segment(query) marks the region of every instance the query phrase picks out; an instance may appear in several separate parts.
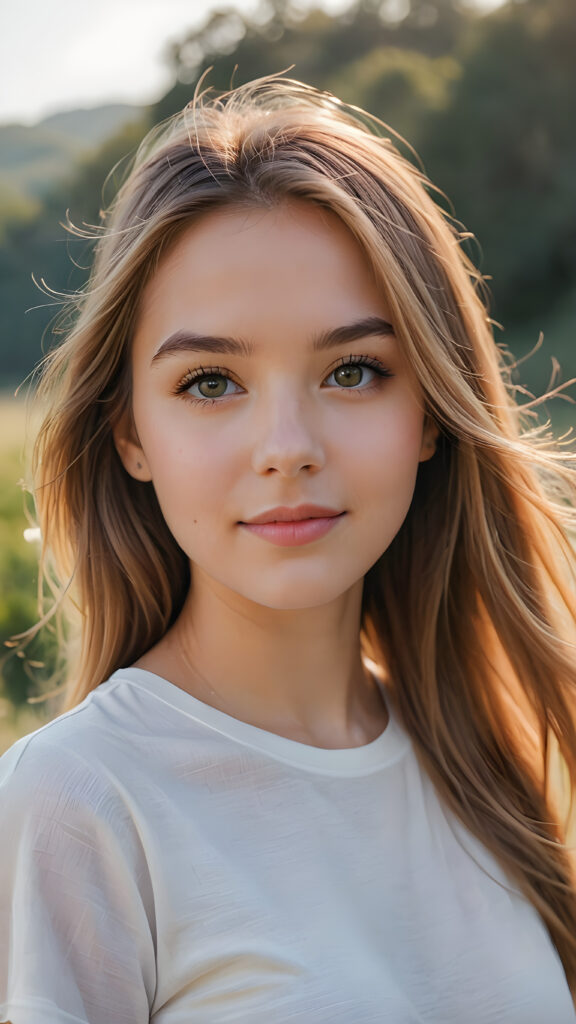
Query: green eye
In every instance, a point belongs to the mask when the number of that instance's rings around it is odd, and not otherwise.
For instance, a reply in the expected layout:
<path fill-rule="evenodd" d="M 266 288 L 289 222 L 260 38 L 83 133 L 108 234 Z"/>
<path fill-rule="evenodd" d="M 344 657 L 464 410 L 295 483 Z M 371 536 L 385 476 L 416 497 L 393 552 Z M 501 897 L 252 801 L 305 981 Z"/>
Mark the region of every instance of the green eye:
<path fill-rule="evenodd" d="M 379 360 L 367 355 L 352 357 L 339 363 L 326 379 L 324 383 L 337 390 L 368 391 L 370 387 L 378 383 L 378 378 L 385 379 L 394 376 Z"/>
<path fill-rule="evenodd" d="M 216 367 L 199 367 L 193 371 L 189 371 L 176 387 L 174 394 L 186 396 L 190 400 L 200 403 L 209 404 L 216 400 L 241 393 L 243 389 L 230 377 L 226 371 Z"/>
<path fill-rule="evenodd" d="M 214 375 L 205 377 L 195 384 L 201 397 L 210 398 L 222 397 L 226 392 L 228 383 L 228 379 L 220 375 Z"/>
<path fill-rule="evenodd" d="M 346 364 L 337 368 L 333 373 L 334 378 L 338 384 L 344 387 L 352 387 L 357 386 L 363 381 L 363 370 L 361 365 L 357 364 Z"/>

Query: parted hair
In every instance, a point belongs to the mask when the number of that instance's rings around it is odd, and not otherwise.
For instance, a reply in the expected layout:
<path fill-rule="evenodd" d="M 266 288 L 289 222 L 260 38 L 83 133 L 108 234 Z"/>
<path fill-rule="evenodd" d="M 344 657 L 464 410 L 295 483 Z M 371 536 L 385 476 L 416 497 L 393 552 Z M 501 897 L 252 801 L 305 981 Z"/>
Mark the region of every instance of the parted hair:
<path fill-rule="evenodd" d="M 574 555 L 569 539 L 576 520 L 574 455 L 529 421 L 516 404 L 508 357 L 494 339 L 480 276 L 463 250 L 464 233 L 436 202 L 431 184 L 390 138 L 381 122 L 327 94 L 285 77 L 272 76 L 219 95 L 199 90 L 185 110 L 151 132 L 140 148 L 121 188 L 98 228 L 93 267 L 88 286 L 74 298 L 75 319 L 64 340 L 43 362 L 38 392 L 46 407 L 34 454 L 34 483 L 44 569 L 57 593 L 56 612 L 69 620 L 68 635 L 78 648 L 68 661 L 65 710 L 74 706 L 118 668 L 130 665 L 161 638 L 180 612 L 190 583 L 190 565 L 165 524 L 152 484 L 139 482 L 126 473 L 114 445 L 113 428 L 131 407 L 130 343 L 143 289 L 168 251 L 201 214 L 226 207 L 269 208 L 298 199 L 333 211 L 361 244 L 388 308 L 396 336 L 423 391 L 427 412 L 441 431 L 435 455 L 420 465 L 412 504 L 399 533 L 365 578 L 362 617 L 363 650 L 380 668 L 395 707 L 441 797 L 463 824 L 493 853 L 511 880 L 539 912 L 561 957 L 572 992 L 576 994 L 576 900 L 574 871 L 566 841 L 565 820 L 549 786 L 550 750 L 559 751 L 570 781 L 576 780 Z"/>

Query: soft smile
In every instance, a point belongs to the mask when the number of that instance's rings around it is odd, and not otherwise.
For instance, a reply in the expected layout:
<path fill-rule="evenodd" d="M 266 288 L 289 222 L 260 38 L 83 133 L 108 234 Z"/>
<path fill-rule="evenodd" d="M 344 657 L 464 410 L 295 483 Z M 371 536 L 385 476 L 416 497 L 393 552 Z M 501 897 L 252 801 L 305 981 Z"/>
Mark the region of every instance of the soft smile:
<path fill-rule="evenodd" d="M 307 544 L 326 535 L 346 514 L 329 508 L 311 505 L 302 505 L 295 508 L 281 507 L 271 509 L 254 517 L 250 520 L 239 524 L 245 529 L 278 546 L 295 546 Z"/>

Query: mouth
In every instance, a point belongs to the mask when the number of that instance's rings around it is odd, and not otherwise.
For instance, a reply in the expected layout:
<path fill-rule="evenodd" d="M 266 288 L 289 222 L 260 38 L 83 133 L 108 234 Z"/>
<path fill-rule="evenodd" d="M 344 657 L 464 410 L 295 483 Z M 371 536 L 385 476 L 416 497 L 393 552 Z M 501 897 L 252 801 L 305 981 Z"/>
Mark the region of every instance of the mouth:
<path fill-rule="evenodd" d="M 242 521 L 240 525 L 251 525 L 294 522 L 300 522 L 305 520 L 331 518 L 339 517 L 345 513 L 329 507 L 309 504 L 304 504 L 293 508 L 282 506 L 270 509 L 246 521 Z"/>
<path fill-rule="evenodd" d="M 303 506 L 293 509 L 274 509 L 260 515 L 249 521 L 238 523 L 243 529 L 277 546 L 288 547 L 305 545 L 321 539 L 340 523 L 345 517 L 347 513 L 316 506 Z"/>

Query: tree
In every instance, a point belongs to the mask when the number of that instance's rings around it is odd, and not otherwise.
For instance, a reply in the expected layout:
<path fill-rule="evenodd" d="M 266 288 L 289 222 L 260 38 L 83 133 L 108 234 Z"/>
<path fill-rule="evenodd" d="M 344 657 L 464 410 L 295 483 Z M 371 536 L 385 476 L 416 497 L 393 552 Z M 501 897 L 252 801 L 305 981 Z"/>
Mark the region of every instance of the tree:
<path fill-rule="evenodd" d="M 556 301 L 576 280 L 576 137 L 573 131 L 573 97 L 576 93 L 576 25 L 570 0 L 528 0 L 524 3 L 511 3 L 476 23 L 462 54 L 463 73 L 450 105 L 430 119 L 420 145 L 428 171 L 454 202 L 457 214 L 473 231 L 478 231 L 484 252 L 483 269 L 495 278 L 496 315 L 522 319 Z"/>

